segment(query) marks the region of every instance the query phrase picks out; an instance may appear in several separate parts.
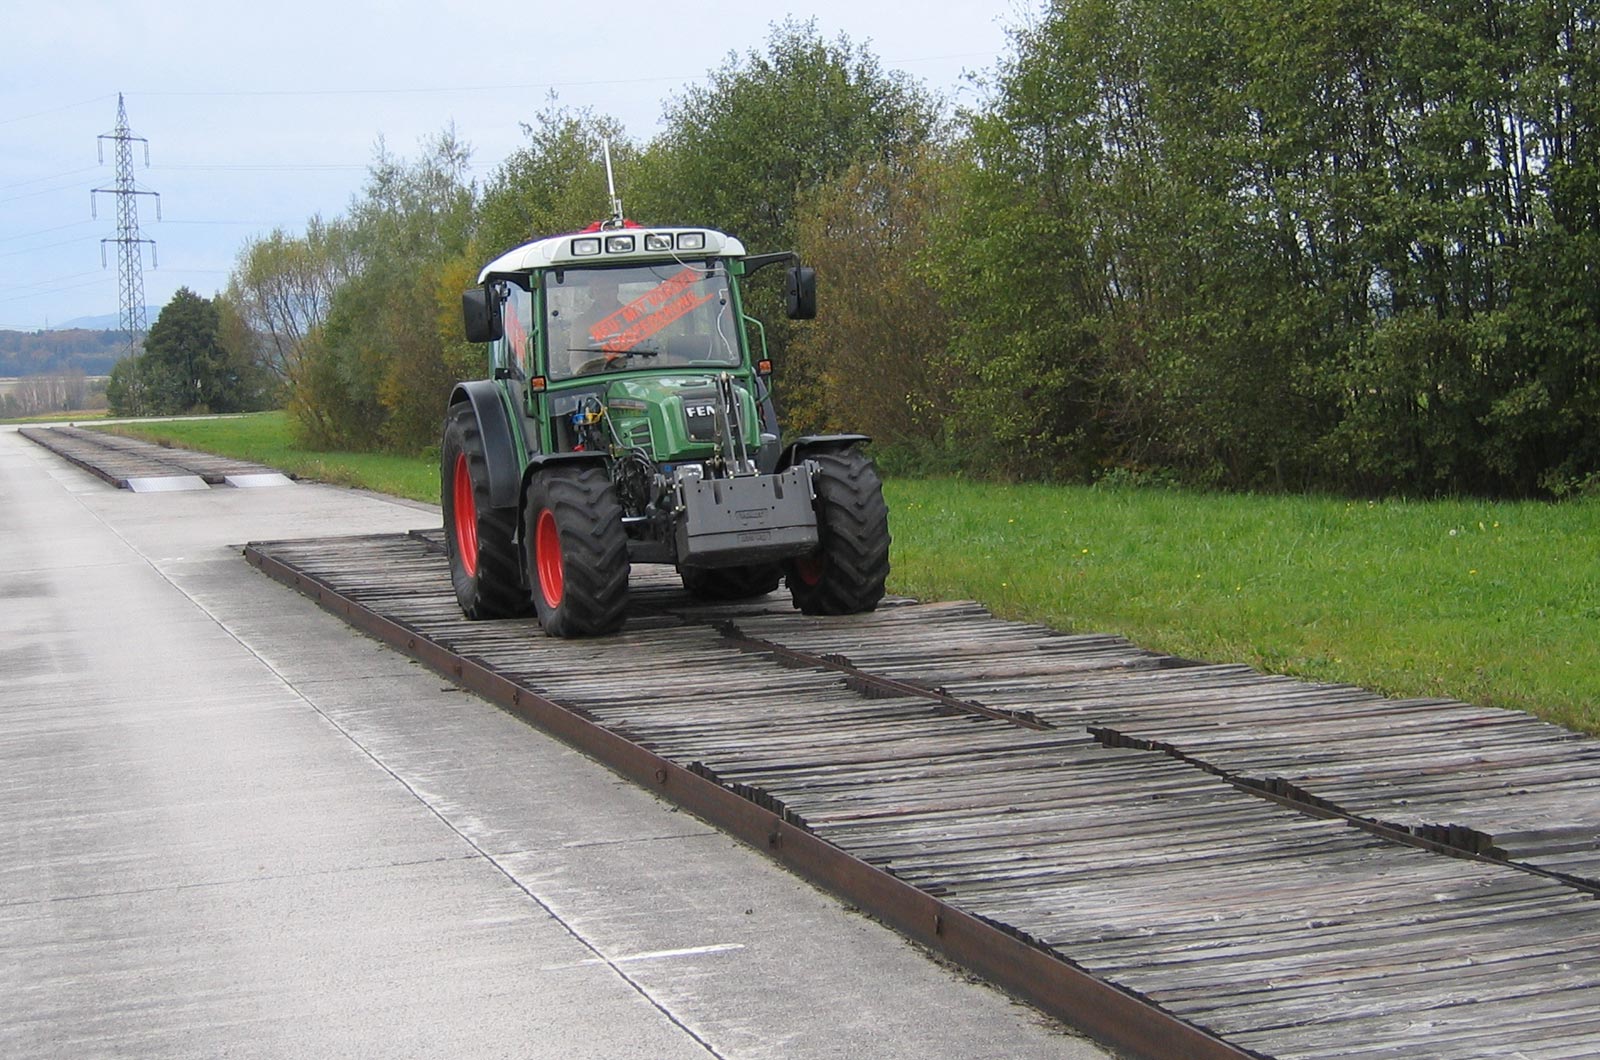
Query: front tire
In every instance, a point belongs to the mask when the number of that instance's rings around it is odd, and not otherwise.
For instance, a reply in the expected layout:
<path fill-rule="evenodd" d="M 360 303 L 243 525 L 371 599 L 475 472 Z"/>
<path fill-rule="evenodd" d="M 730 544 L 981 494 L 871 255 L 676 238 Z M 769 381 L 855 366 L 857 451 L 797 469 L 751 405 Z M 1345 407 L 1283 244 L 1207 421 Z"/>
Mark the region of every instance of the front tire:
<path fill-rule="evenodd" d="M 624 623 L 630 565 L 622 510 L 605 470 L 598 466 L 556 467 L 536 471 L 527 489 L 524 510 L 524 559 L 539 620 L 548 635 L 564 638 L 612 633 Z"/>
<path fill-rule="evenodd" d="M 441 445 L 441 494 L 446 546 L 454 591 L 464 614 L 470 619 L 491 619 L 524 616 L 532 611 L 532 599 L 520 583 L 520 557 L 515 542 L 516 508 L 495 509 L 490 506 L 488 475 L 482 433 L 470 403 L 453 405 L 446 418 Z"/>
<path fill-rule="evenodd" d="M 821 453 L 808 457 L 818 468 L 813 480 L 817 501 L 819 548 L 816 553 L 791 560 L 786 564 L 786 581 L 795 607 L 808 614 L 825 616 L 873 611 L 884 596 L 889 568 L 890 538 L 887 507 L 883 498 L 881 481 L 871 460 L 857 448 Z"/>

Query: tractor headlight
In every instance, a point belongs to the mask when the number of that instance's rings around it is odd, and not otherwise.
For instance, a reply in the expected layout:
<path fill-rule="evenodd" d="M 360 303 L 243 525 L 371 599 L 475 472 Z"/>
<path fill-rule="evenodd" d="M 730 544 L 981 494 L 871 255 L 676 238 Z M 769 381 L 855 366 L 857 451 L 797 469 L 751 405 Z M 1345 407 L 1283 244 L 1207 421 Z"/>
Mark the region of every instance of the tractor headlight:
<path fill-rule="evenodd" d="M 635 238 L 631 235 L 616 235 L 607 237 L 605 247 L 607 253 L 628 253 L 635 250 Z"/>
<path fill-rule="evenodd" d="M 644 250 L 651 252 L 669 252 L 673 250 L 673 239 L 670 234 L 648 233 L 644 237 Z"/>
<path fill-rule="evenodd" d="M 598 255 L 601 251 L 601 240 L 597 237 L 574 238 L 571 243 L 571 253 L 575 256 L 587 256 Z"/>
<path fill-rule="evenodd" d="M 706 238 L 704 232 L 682 232 L 677 235 L 677 247 L 681 250 L 704 250 L 706 243 Z"/>

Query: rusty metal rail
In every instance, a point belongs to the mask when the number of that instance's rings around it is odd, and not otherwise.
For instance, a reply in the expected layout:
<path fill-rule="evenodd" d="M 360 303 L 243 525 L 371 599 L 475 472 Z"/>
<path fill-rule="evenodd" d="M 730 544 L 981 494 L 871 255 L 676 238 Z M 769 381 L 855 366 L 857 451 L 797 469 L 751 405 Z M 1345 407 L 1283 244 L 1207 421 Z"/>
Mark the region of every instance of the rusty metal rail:
<path fill-rule="evenodd" d="M 1315 785 L 1278 785 L 1211 763 L 1176 730 L 1226 734 L 1229 748 L 1322 717 L 1362 718 L 1352 738 L 1365 734 L 1386 701 L 1358 692 L 1164 658 L 1110 637 L 1074 637 L 996 620 L 975 606 L 891 601 L 875 615 L 808 620 L 778 596 L 749 606 L 697 607 L 670 572 L 636 568 L 630 628 L 618 637 L 575 642 L 546 639 L 531 622 L 466 623 L 457 610 L 435 534 L 251 544 L 248 561 L 349 621 L 794 867 L 915 939 L 1114 1046 L 1143 1057 L 1558 1057 L 1600 1052 L 1600 905 L 1560 875 L 1452 847 L 1416 828 L 1386 823 L 1373 834 L 1279 804 Z M 1563 734 L 1532 752 L 1513 720 L 1492 718 L 1465 727 L 1475 738 L 1501 721 L 1526 759 L 1565 751 L 1578 767 L 1592 746 Z M 1393 726 L 1420 728 L 1420 706 L 1396 703 Z M 1325 764 L 1335 741 L 1324 731 L 1316 755 Z M 1461 704 L 1439 708 L 1459 725 Z"/>

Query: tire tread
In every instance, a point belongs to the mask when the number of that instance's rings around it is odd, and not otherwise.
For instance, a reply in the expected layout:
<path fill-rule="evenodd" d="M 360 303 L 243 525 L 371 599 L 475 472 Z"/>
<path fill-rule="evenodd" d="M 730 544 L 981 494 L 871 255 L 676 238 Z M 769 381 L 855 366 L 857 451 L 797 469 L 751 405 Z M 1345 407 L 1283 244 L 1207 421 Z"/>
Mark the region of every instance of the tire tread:
<path fill-rule="evenodd" d="M 890 543 L 887 507 L 882 495 L 882 483 L 871 460 L 856 447 L 818 454 L 808 457 L 819 466 L 815 477 L 822 570 L 816 584 L 807 584 L 791 561 L 787 566 L 786 582 L 796 607 L 806 614 L 839 615 L 873 611 L 884 596 L 890 565 Z"/>
<path fill-rule="evenodd" d="M 547 634 L 559 637 L 593 636 L 613 632 L 623 625 L 627 605 L 629 566 L 626 534 L 622 526 L 622 510 L 605 469 L 592 466 L 575 468 L 549 468 L 537 473 L 526 494 L 525 525 L 533 527 L 540 512 L 547 507 L 555 517 L 562 550 L 563 596 L 557 608 L 549 607 L 538 587 L 535 536 L 530 530 L 526 536 L 524 560 L 540 620 Z"/>
<path fill-rule="evenodd" d="M 521 582 L 520 555 L 516 543 L 516 508 L 495 509 L 489 505 L 488 473 L 482 434 L 470 404 L 455 404 L 447 414 L 441 446 L 441 498 L 447 551 L 455 593 L 465 616 L 477 620 L 523 617 L 533 612 L 532 597 Z M 458 557 L 452 509 L 452 479 L 457 454 L 466 454 L 473 489 L 478 526 L 479 558 L 477 575 L 468 575 Z"/>

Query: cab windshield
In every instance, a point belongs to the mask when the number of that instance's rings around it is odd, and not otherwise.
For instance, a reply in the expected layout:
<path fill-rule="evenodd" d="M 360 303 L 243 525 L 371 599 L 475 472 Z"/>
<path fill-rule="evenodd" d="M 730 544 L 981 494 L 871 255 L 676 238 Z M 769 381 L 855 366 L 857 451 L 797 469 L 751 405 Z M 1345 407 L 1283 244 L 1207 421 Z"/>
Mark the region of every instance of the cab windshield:
<path fill-rule="evenodd" d="M 551 271 L 544 275 L 548 360 L 547 375 L 554 380 L 602 372 L 642 368 L 731 367 L 740 364 L 739 343 L 724 264 L 714 261 Z"/>

